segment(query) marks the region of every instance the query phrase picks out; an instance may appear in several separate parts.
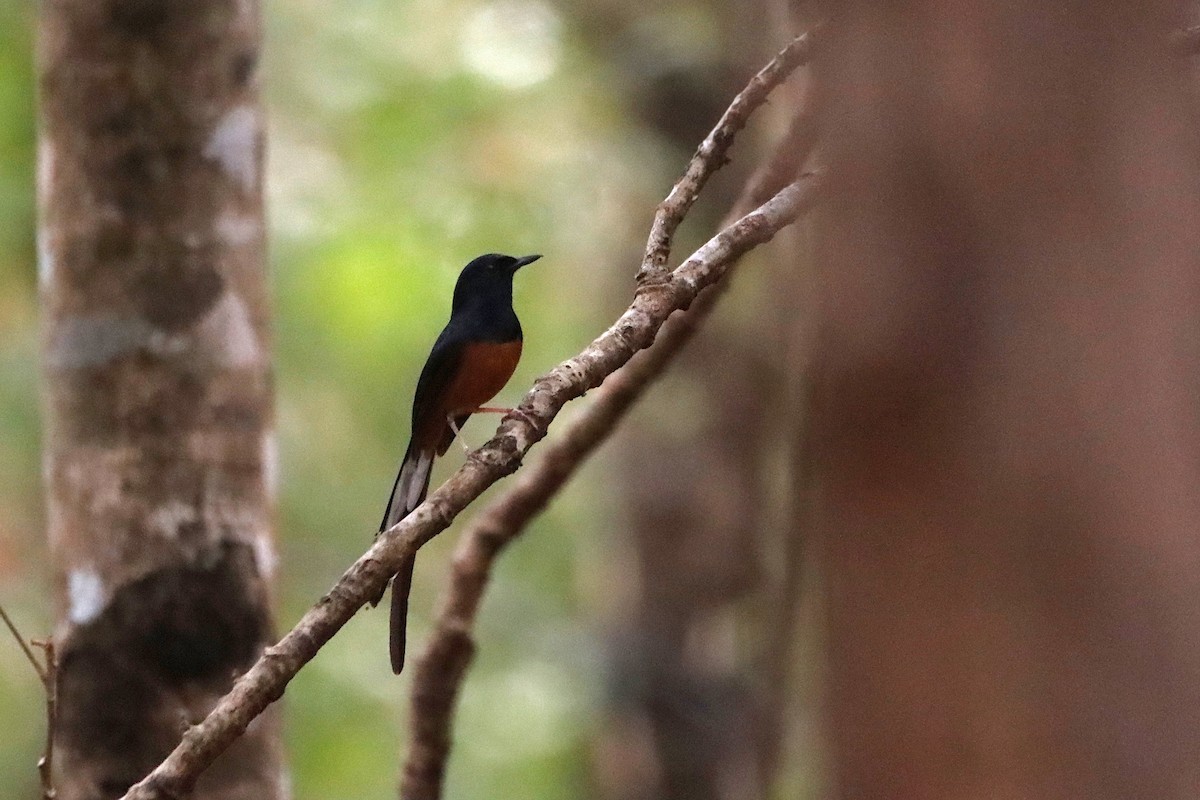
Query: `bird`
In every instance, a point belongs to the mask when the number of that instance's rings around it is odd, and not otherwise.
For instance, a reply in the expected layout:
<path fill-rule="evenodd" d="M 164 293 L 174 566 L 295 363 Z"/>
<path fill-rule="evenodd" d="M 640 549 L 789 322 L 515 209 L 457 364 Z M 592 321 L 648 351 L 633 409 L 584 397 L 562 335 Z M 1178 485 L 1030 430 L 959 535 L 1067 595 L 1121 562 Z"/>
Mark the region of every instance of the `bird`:
<path fill-rule="evenodd" d="M 380 527 L 380 534 L 407 516 L 423 502 L 427 494 L 434 458 L 444 455 L 471 414 L 481 412 L 505 413 L 511 409 L 484 406 L 504 387 L 516 369 L 523 347 L 523 333 L 513 306 L 513 277 L 519 269 L 539 259 L 541 255 L 516 257 L 491 252 L 473 259 L 462 269 L 453 292 L 450 319 L 435 341 L 421 372 L 413 398 L 410 439 L 393 486 Z M 400 675 L 405 662 L 406 620 L 415 556 L 407 556 L 392 581 L 389 635 L 389 656 L 393 672 Z M 373 605 L 380 601 L 385 587 L 373 601 Z"/>

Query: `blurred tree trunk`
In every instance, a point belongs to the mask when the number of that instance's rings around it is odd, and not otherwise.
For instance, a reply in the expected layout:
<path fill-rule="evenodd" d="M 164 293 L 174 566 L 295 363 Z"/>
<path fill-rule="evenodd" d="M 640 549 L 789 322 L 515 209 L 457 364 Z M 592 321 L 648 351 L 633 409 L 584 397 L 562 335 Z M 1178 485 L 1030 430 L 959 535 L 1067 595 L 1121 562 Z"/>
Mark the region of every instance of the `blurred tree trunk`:
<path fill-rule="evenodd" d="M 260 34 L 259 8 L 253 0 L 201 0 L 182 4 L 132 0 L 49 0 L 40 5 L 41 125 L 39 159 L 39 280 L 44 313 L 45 463 L 50 540 L 64 596 L 56 638 L 60 657 L 60 718 L 57 732 L 59 797 L 67 800 L 116 797 L 165 757 L 187 724 L 201 717 L 270 639 L 268 578 L 272 569 L 272 399 L 261 192 L 262 128 L 256 81 Z M 281 797 L 277 721 L 273 715 L 260 722 L 202 778 L 195 797 L 208 799 Z"/>
<path fill-rule="evenodd" d="M 739 279 L 739 289 L 671 369 L 649 405 L 670 407 L 668 416 L 650 419 L 638 413 L 618 436 L 622 496 L 629 513 L 629 548 L 614 555 L 614 574 L 634 577 L 634 591 L 624 593 L 610 641 L 611 684 L 609 724 L 595 747 L 600 796 L 612 800 L 707 800 L 766 797 L 777 780 L 787 711 L 784 681 L 790 676 L 799 554 L 787 546 L 793 518 L 779 509 L 787 480 L 776 469 L 788 461 L 786 433 L 800 426 L 787 401 L 787 343 L 776 314 L 782 310 L 789 324 L 801 304 L 790 290 L 800 284 L 787 258 L 766 293 L 760 275 Z M 770 2 L 739 4 L 717 0 L 697 6 L 662 6 L 649 15 L 642 7 L 600 2 L 591 15 L 604 20 L 607 41 L 597 44 L 630 72 L 628 103 L 634 115 L 675 147 L 683 164 L 746 80 L 789 39 L 786 29 L 772 31 Z M 710 184 L 678 246 L 682 257 L 692 231 L 711 232 L 732 204 L 762 155 L 751 131 L 740 137 L 732 163 Z M 754 128 L 780 133 L 794 108 L 785 98 L 794 86 L 778 90 L 774 131 L 767 111 Z M 719 43 L 704 42 L 696 17 L 705 13 Z M 748 270 L 776 272 L 759 256 Z"/>
<path fill-rule="evenodd" d="M 831 192 L 816 218 L 825 325 L 820 340 L 819 440 L 825 481 L 822 504 L 831 686 L 830 711 L 840 798 L 1194 798 L 1200 796 L 1200 230 L 1200 144 L 1187 64 L 1169 46 L 1184 9 L 1169 2 L 847 2 L 829 3 L 835 23 L 817 74 L 829 82 Z"/>

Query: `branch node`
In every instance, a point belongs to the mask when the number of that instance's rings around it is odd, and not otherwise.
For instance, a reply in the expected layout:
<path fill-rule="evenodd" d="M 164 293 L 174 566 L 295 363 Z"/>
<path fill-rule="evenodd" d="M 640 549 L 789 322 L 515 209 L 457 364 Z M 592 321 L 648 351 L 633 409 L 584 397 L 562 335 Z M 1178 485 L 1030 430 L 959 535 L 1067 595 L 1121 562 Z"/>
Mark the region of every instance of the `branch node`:
<path fill-rule="evenodd" d="M 661 303 L 672 303 L 676 295 L 676 284 L 674 279 L 670 280 L 656 281 L 639 284 L 635 290 L 634 295 L 635 300 L 644 300 L 653 305 L 657 305 Z"/>
<path fill-rule="evenodd" d="M 639 290 L 644 287 L 664 284 L 670 281 L 670 271 L 667 267 L 667 257 L 664 252 L 661 256 L 657 255 L 647 259 L 637 273 L 635 279 Z M 669 241 L 659 246 L 669 247 Z"/>

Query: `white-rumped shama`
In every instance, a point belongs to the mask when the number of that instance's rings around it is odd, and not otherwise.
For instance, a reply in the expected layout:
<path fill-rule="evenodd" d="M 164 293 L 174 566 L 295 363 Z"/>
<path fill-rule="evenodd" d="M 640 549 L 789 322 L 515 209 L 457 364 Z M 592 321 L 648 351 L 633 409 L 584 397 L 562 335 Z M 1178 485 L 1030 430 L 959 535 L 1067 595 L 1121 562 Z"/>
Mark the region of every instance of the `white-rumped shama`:
<path fill-rule="evenodd" d="M 444 454 L 471 413 L 484 410 L 483 406 L 505 386 L 515 370 L 522 351 L 522 331 L 512 304 L 513 277 L 518 269 L 539 259 L 540 254 L 517 258 L 500 254 L 486 254 L 472 260 L 462 271 L 455 286 L 450 320 L 435 342 L 419 378 L 413 401 L 411 439 L 401 464 L 379 531 L 383 532 L 412 512 L 427 496 L 433 458 Z M 389 649 L 392 670 L 399 675 L 405 658 L 407 608 L 415 558 L 411 556 L 402 564 L 392 583 Z"/>

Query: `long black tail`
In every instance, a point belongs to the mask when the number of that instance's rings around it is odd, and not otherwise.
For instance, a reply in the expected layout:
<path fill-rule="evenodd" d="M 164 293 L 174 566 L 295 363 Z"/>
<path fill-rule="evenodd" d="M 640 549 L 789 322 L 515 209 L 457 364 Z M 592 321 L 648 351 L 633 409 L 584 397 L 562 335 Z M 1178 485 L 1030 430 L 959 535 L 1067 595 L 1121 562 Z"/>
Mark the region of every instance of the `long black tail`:
<path fill-rule="evenodd" d="M 408 515 L 425 499 L 428 489 L 434 455 L 433 451 L 414 450 L 411 443 L 400 467 L 380 528 L 380 532 L 388 529 Z M 392 583 L 392 596 L 390 614 L 389 652 L 392 669 L 395 674 L 400 674 L 405 662 L 407 609 L 415 560 L 414 555 L 403 562 Z M 383 597 L 381 593 L 375 600 L 374 605 Z"/>
<path fill-rule="evenodd" d="M 415 561 L 415 557 L 408 557 L 402 564 L 392 583 L 392 591 L 389 622 L 389 656 L 393 673 L 399 675 L 404 668 L 406 649 L 406 633 L 407 615 Z"/>

